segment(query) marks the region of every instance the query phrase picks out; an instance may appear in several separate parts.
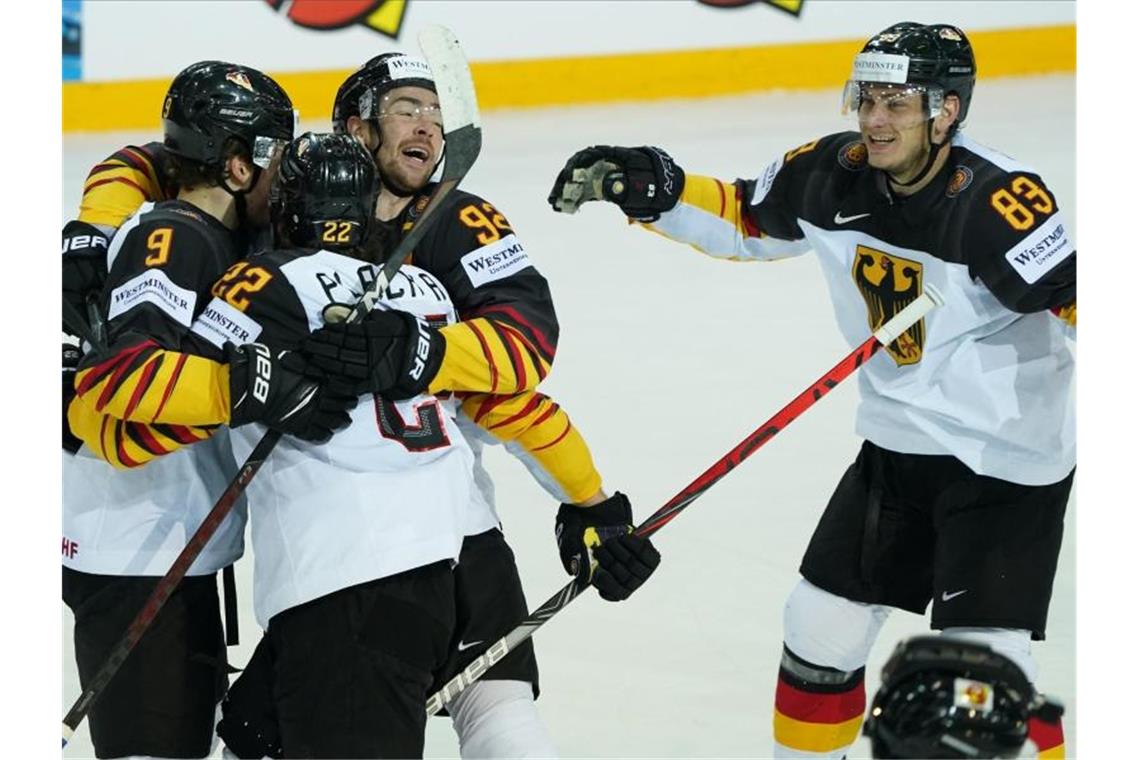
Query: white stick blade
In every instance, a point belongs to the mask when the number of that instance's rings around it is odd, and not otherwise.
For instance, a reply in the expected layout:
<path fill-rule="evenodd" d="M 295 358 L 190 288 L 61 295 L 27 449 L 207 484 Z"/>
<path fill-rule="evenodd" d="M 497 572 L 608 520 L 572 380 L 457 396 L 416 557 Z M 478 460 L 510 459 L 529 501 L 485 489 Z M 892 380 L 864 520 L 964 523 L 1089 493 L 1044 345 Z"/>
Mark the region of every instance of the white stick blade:
<path fill-rule="evenodd" d="M 419 45 L 432 70 L 445 122 L 445 132 L 453 132 L 465 126 L 479 127 L 479 118 L 475 89 L 468 64 L 456 36 L 447 28 L 440 25 L 429 25 L 418 34 Z"/>
<path fill-rule="evenodd" d="M 925 284 L 923 293 L 901 311 L 875 331 L 874 336 L 884 347 L 896 339 L 912 325 L 922 319 L 925 314 L 944 303 L 943 296 L 933 285 Z"/>

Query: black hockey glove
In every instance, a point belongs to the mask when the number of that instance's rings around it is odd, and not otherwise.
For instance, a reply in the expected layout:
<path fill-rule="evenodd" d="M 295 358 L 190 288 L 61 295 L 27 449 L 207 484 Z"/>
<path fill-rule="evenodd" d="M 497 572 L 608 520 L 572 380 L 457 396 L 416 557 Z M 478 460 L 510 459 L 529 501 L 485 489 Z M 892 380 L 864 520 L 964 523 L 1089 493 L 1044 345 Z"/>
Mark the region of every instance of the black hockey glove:
<path fill-rule="evenodd" d="M 606 200 L 618 205 L 626 215 L 636 220 L 649 222 L 657 220 L 661 213 L 671 210 L 676 204 L 684 187 L 685 173 L 662 149 L 650 146 L 631 148 L 607 146 L 594 146 L 575 153 L 561 170 L 548 197 L 555 211 L 574 214 L 583 203 L 593 200 Z"/>
<path fill-rule="evenodd" d="M 608 601 L 621 601 L 627 598 L 648 579 L 660 562 L 660 554 L 649 540 L 632 534 L 632 511 L 628 498 L 616 491 L 613 496 L 597 505 L 585 507 L 562 503 L 557 514 L 555 532 L 561 559 L 567 573 L 576 576 L 580 589 L 593 582 L 602 598 Z"/>
<path fill-rule="evenodd" d="M 107 261 L 108 239 L 101 230 L 88 223 L 72 220 L 63 228 L 62 237 L 63 260 L 61 273 L 63 298 L 75 308 L 77 314 L 87 316 L 87 299 L 101 291 L 107 275 Z M 64 320 L 64 330 L 73 333 L 79 328 L 68 326 Z"/>
<path fill-rule="evenodd" d="M 407 399 L 425 392 L 441 365 L 445 348 L 445 339 L 434 329 L 410 313 L 394 310 L 373 311 L 361 322 L 353 324 L 339 323 L 328 324 L 313 332 L 299 350 L 307 361 L 328 375 L 345 381 L 359 393 L 376 393 L 393 400 Z"/>
<path fill-rule="evenodd" d="M 83 442 L 72 433 L 68 423 L 68 408 L 76 392 L 74 384 L 77 368 L 82 355 L 79 338 L 68 335 L 62 343 L 62 447 L 74 455 L 81 446 Z"/>
<path fill-rule="evenodd" d="M 275 355 L 263 344 L 251 343 L 236 347 L 227 343 L 226 348 L 230 371 L 231 412 L 230 427 L 256 422 L 313 443 L 326 443 L 335 432 L 348 426 L 351 422 L 348 412 L 356 406 L 358 395 L 342 384 L 334 381 L 316 381 L 309 376 L 303 359 L 291 352 L 281 352 Z"/>

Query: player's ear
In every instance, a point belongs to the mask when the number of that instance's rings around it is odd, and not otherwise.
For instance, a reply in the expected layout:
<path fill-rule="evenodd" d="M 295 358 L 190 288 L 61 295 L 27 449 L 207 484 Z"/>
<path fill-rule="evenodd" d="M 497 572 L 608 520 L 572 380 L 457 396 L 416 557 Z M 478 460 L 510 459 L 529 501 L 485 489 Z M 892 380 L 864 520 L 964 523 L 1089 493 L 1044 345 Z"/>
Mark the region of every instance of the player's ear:
<path fill-rule="evenodd" d="M 358 116 L 350 116 L 346 122 L 346 128 L 349 134 L 353 136 L 365 149 L 371 151 L 370 140 L 371 127 L 366 121 Z"/>
<path fill-rule="evenodd" d="M 225 172 L 227 180 L 234 189 L 249 189 L 252 183 L 254 175 L 253 166 L 251 162 L 243 156 L 239 155 L 232 155 L 226 159 L 225 168 Z"/>
<path fill-rule="evenodd" d="M 960 100 L 957 94 L 949 94 L 944 99 L 935 124 L 936 130 L 944 136 L 958 117 L 960 110 Z"/>

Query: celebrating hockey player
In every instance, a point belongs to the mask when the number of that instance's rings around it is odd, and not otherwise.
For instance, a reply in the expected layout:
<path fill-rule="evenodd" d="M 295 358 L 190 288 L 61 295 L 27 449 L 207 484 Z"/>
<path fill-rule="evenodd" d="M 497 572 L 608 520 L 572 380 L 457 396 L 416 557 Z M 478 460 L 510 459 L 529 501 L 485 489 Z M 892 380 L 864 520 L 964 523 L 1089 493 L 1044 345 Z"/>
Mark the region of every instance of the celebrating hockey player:
<path fill-rule="evenodd" d="M 236 470 L 225 434 L 209 437 L 217 425 L 258 421 L 315 438 L 326 438 L 341 422 L 342 411 L 318 406 L 331 398 L 313 383 L 270 357 L 273 373 L 264 402 L 245 392 L 259 380 L 247 348 L 223 364 L 184 351 L 194 316 L 204 308 L 212 282 L 245 251 L 238 247 L 250 225 L 267 218 L 268 189 L 279 151 L 292 136 L 293 114 L 290 99 L 273 80 L 252 68 L 210 60 L 192 65 L 174 77 L 164 102 L 165 180 L 177 198 L 144 206 L 124 224 L 107 253 L 112 263 L 100 312 L 107 318 L 106 344 L 87 356 L 76 380 L 79 394 L 70 405 L 71 428 L 88 444 L 66 462 L 64 488 L 63 597 L 75 616 L 75 650 L 81 684 L 85 686 L 102 664 Z M 215 707 L 226 687 L 226 657 L 216 589 L 216 574 L 242 554 L 244 517 L 238 508 L 222 524 L 143 639 L 90 709 L 90 734 L 97 756 L 203 757 L 211 751 Z M 120 472 L 106 462 L 128 468 L 168 452 L 150 468 Z M 300 413 L 284 418 L 300 404 Z"/>
<path fill-rule="evenodd" d="M 477 496 L 492 506 L 492 520 L 470 524 L 456 578 L 461 615 L 448 662 L 436 684 L 441 686 L 483 652 L 469 642 L 494 642 L 526 617 L 527 609 L 513 555 L 494 516 L 492 485 L 479 457 L 482 442 L 505 442 L 545 487 L 563 503 L 557 516 L 563 565 L 584 584 L 593 583 L 606 600 L 625 600 L 654 571 L 660 557 L 650 542 L 631 535 L 632 509 L 623 493 L 605 494 L 585 441 L 556 402 L 531 390 L 548 372 L 557 340 L 558 326 L 547 283 L 534 266 L 506 218 L 488 200 L 456 190 L 437 212 L 441 217 L 416 248 L 411 262 L 439 277 L 455 304 L 460 321 L 430 332 L 431 351 L 426 371 L 410 385 L 401 347 L 412 334 L 408 320 L 383 314 L 358 326 L 329 326 L 303 347 L 311 361 L 392 399 L 417 390 L 460 393 L 462 400 L 461 424 L 476 453 Z M 423 210 L 434 187 L 429 180 L 441 157 L 442 123 L 430 70 L 424 61 L 394 52 L 374 57 L 346 79 L 338 91 L 333 112 L 333 129 L 356 137 L 375 159 L 382 185 L 376 212 L 380 250 L 390 250 Z M 449 706 L 463 755 L 470 757 L 550 756 L 555 750 L 534 706 L 539 681 L 532 643 L 528 640 L 509 654 Z"/>
<path fill-rule="evenodd" d="M 348 427 L 320 447 L 297 440 L 281 443 L 248 488 L 255 564 L 255 610 L 273 666 L 271 698 L 283 756 L 314 758 L 418 757 L 422 754 L 426 701 L 435 675 L 447 659 L 456 618 L 456 575 L 452 573 L 469 521 L 492 520 L 494 515 L 472 515 L 473 455 L 454 419 L 457 401 L 439 399 L 420 390 L 398 400 L 366 392 Z M 213 343 L 219 353 L 238 334 L 253 336 L 273 353 L 297 345 L 333 313 L 347 313 L 375 279 L 380 267 L 365 250 L 378 188 L 374 162 L 351 136 L 305 133 L 287 147 L 271 200 L 276 249 L 236 263 L 217 282 L 214 299 L 194 322 L 193 331 Z M 450 297 L 437 277 L 407 264 L 391 282 L 373 314 L 396 314 L 416 326 L 457 321 Z M 231 433 L 237 458 L 246 458 L 265 431 L 254 425 Z"/>
<path fill-rule="evenodd" d="M 855 429 L 866 440 L 824 511 L 801 563 L 802 579 L 787 599 L 774 724 L 778 756 L 842 757 L 857 736 L 865 704 L 863 679 L 868 653 L 892 606 L 921 614 L 933 599 L 931 627 L 984 642 L 1017 663 L 1031 681 L 1036 677 L 1029 641 L 1043 639 L 1075 462 L 1072 397 L 1074 361 L 1064 335 L 1075 324 L 1076 255 L 1052 193 L 1032 168 L 971 140 L 960 130 L 969 112 L 977 68 L 966 34 L 952 25 L 899 23 L 872 37 L 856 57 L 843 101 L 859 129 L 811 140 L 779 157 L 750 180 L 725 181 L 686 173 L 660 148 L 592 147 L 574 154 L 558 176 L 549 199 L 557 211 L 573 212 L 585 201 L 601 199 L 617 204 L 634 221 L 714 256 L 765 261 L 815 250 L 821 262 L 842 333 L 853 347 L 933 283 L 947 302 L 894 341 L 859 372 L 861 400 Z M 1059 733 L 1032 723 L 1029 734 L 1042 752 L 1061 753 Z"/>

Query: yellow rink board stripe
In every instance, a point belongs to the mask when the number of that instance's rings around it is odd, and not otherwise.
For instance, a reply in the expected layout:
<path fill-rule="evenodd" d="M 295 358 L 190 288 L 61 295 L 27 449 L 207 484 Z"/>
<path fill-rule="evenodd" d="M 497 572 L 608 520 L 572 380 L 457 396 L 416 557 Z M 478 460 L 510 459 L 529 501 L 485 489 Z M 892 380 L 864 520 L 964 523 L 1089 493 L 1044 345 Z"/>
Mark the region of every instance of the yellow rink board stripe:
<path fill-rule="evenodd" d="M 834 88 L 837 93 L 849 74 L 852 59 L 863 43 L 863 38 L 826 42 L 810 42 L 733 48 L 471 63 L 481 109 L 548 106 L 726 95 L 775 90 Z M 69 82 L 63 84 L 63 128 L 64 132 L 124 129 L 159 129 L 161 104 L 169 78 L 110 82 Z M 1076 29 L 1074 25 L 969 32 L 982 78 L 1074 72 L 1076 67 Z M 304 120 L 329 118 L 334 93 L 350 70 L 271 74 L 288 91 Z"/>

